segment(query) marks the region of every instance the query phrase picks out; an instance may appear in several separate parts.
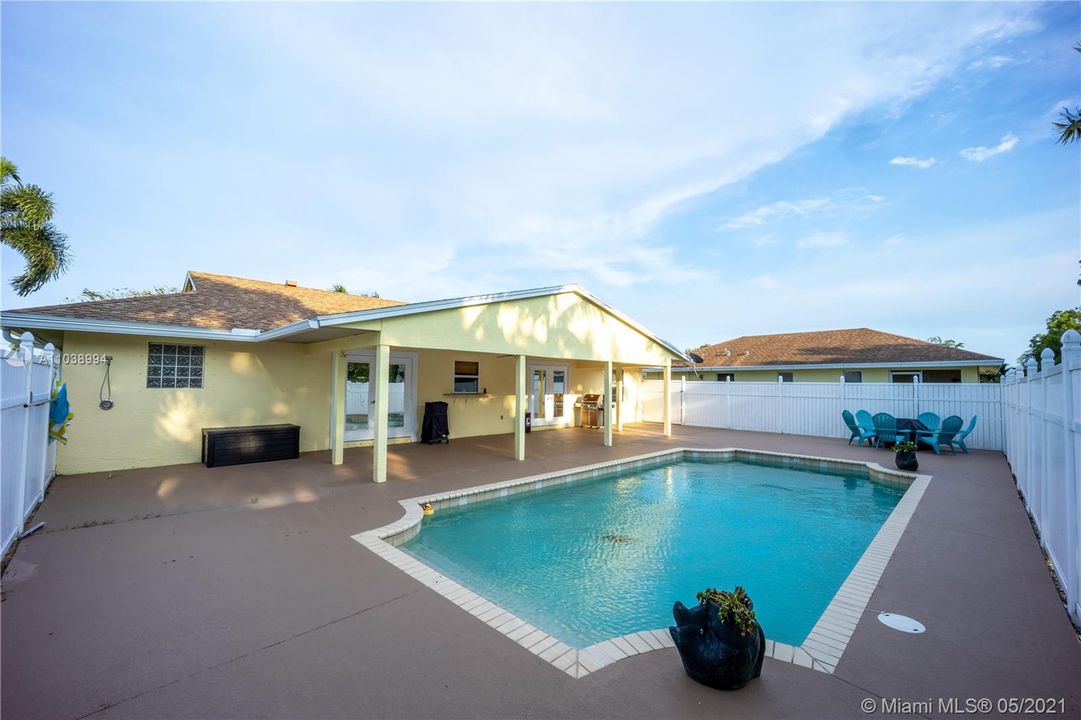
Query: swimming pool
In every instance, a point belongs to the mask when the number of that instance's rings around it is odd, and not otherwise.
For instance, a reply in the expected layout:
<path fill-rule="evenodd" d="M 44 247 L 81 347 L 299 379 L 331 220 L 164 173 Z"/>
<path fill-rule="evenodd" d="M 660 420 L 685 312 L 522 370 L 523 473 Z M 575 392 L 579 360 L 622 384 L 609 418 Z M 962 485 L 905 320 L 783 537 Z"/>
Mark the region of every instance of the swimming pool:
<path fill-rule="evenodd" d="M 611 637 L 670 624 L 673 601 L 694 604 L 696 592 L 706 587 L 727 588 L 742 584 L 754 601 L 759 621 L 772 638 L 794 645 L 800 645 L 904 492 L 898 487 L 874 483 L 856 469 L 843 473 L 774 466 L 760 461 L 709 461 L 680 460 L 649 469 L 619 471 L 586 481 L 442 510 L 424 520 L 420 532 L 400 548 L 571 646 L 582 648 Z"/>
<path fill-rule="evenodd" d="M 620 657 L 664 646 L 673 601 L 695 602 L 694 592 L 708 586 L 729 588 L 742 583 L 753 599 L 773 657 L 832 671 L 929 477 L 899 473 L 863 463 L 734 450 L 674 450 L 602 465 L 404 501 L 408 516 L 392 525 L 357 535 L 356 539 L 546 660 L 578 677 Z M 419 503 L 431 501 L 436 514 L 421 519 Z M 574 652 L 574 669 L 559 665 Z M 918 493 L 906 493 L 916 480 Z"/>

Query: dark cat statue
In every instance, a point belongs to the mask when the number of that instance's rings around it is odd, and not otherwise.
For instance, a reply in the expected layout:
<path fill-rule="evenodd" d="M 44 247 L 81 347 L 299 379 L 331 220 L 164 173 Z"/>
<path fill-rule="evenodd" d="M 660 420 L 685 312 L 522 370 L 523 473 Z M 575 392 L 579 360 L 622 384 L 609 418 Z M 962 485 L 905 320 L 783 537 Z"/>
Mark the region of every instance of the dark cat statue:
<path fill-rule="evenodd" d="M 676 626 L 669 629 L 687 673 L 692 679 L 711 687 L 724 690 L 741 689 L 752 679 L 760 676 L 765 650 L 765 638 L 761 626 L 756 624 L 756 631 L 742 636 L 734 622 L 722 622 L 718 615 L 718 606 L 711 601 L 689 609 L 678 600 L 672 608 Z"/>

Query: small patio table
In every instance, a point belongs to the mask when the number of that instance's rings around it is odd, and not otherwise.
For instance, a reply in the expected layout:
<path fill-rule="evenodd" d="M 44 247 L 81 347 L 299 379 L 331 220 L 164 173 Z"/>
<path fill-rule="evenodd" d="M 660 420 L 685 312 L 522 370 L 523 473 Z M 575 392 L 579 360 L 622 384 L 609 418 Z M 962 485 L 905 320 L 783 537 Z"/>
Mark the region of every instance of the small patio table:
<path fill-rule="evenodd" d="M 912 418 L 897 418 L 897 428 L 899 432 L 903 432 L 907 434 L 912 442 L 920 443 L 918 431 L 929 431 L 929 428 L 924 425 L 920 420 Z M 930 447 L 930 446 L 923 442 L 925 446 Z"/>

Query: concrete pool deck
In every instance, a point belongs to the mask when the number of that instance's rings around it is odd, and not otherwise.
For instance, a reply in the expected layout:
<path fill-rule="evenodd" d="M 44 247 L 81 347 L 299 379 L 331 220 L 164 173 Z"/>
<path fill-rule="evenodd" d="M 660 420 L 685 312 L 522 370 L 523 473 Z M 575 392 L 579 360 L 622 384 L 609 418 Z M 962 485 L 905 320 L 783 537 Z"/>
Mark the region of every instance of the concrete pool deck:
<path fill-rule="evenodd" d="M 550 431 L 528 435 L 527 462 L 515 463 L 510 435 L 457 440 L 446 446 L 400 445 L 389 449 L 389 483 L 370 484 L 370 450 L 347 450 L 345 466 L 330 466 L 325 452 L 306 455 L 299 460 L 211 469 L 192 465 L 58 478 L 35 518 L 48 526 L 22 542 L 4 574 L 0 622 L 0 710 L 5 718 L 56 717 L 866 717 L 860 707 L 865 698 L 922 701 L 932 698 L 1063 698 L 1067 716 L 1081 714 L 1081 652 L 1001 453 L 977 452 L 964 456 L 920 454 L 921 470 L 935 477 L 911 519 L 833 675 L 767 659 L 762 678 L 736 694 L 713 691 L 687 679 L 672 648 L 630 657 L 576 681 L 498 633 L 353 541 L 351 535 L 391 523 L 403 515 L 397 500 L 683 446 L 732 447 L 890 463 L 889 451 L 849 447 L 839 440 L 677 427 L 669 441 L 649 425 L 630 426 L 606 449 L 596 431 Z M 875 619 L 877 609 L 911 615 L 928 626 L 923 636 L 889 630 Z"/>

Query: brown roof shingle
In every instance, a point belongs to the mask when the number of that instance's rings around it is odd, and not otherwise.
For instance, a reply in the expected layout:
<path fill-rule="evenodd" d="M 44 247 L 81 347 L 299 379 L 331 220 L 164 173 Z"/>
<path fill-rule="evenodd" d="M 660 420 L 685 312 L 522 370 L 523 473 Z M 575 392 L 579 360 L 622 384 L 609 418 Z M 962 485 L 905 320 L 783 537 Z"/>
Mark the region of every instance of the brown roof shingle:
<path fill-rule="evenodd" d="M 704 359 L 702 365 L 709 367 L 743 367 L 829 364 L 833 365 L 881 363 L 944 362 L 987 361 L 990 365 L 1000 362 L 999 358 L 866 328 L 750 336 L 745 336 L 693 350 Z"/>
<path fill-rule="evenodd" d="M 400 301 L 364 296 L 201 272 L 189 271 L 194 287 L 178 293 L 76 303 L 20 309 L 14 312 L 84 319 L 137 322 L 218 329 L 246 328 L 265 331 L 316 316 L 406 304 Z"/>

